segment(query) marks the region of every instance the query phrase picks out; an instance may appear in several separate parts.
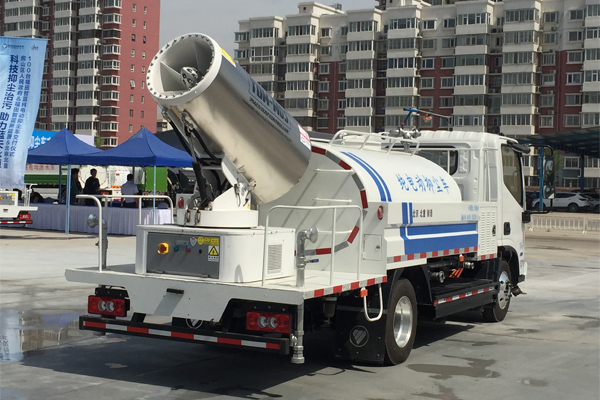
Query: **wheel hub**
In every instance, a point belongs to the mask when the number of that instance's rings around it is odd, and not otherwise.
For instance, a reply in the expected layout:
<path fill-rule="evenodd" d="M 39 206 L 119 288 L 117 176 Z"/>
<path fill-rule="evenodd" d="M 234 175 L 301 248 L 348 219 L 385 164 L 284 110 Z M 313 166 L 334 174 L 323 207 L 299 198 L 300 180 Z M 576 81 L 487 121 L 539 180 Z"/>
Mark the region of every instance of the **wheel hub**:
<path fill-rule="evenodd" d="M 394 312 L 393 324 L 394 336 L 397 345 L 402 348 L 408 343 L 411 337 L 413 320 L 412 306 L 409 297 L 404 296 L 399 299 L 396 305 Z"/>

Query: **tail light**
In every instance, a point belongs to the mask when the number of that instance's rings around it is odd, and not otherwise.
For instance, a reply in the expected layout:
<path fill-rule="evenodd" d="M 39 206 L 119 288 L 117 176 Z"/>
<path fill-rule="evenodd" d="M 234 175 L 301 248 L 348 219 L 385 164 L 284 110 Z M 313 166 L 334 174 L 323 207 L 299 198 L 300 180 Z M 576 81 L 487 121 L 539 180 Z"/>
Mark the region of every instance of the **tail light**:
<path fill-rule="evenodd" d="M 31 218 L 31 214 L 29 213 L 21 213 L 18 215 L 18 219 L 21 220 L 30 220 Z"/>
<path fill-rule="evenodd" d="M 107 315 L 108 316 L 125 317 L 127 313 L 128 304 L 126 303 L 126 299 L 114 298 L 95 296 L 88 296 L 88 313 L 93 314 Z"/>
<path fill-rule="evenodd" d="M 251 330 L 267 332 L 274 332 L 288 334 L 290 333 L 290 314 L 280 314 L 257 312 L 247 312 L 246 317 L 246 329 Z"/>
<path fill-rule="evenodd" d="M 184 208 L 184 201 L 183 197 L 179 197 L 178 201 L 177 202 L 177 207 L 180 209 Z"/>

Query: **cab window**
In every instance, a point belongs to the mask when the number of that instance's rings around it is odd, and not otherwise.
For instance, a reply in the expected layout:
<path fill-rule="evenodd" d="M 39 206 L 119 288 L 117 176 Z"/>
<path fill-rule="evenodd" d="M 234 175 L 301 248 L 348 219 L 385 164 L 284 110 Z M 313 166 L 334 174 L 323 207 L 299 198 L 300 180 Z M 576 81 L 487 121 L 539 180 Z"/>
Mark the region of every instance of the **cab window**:
<path fill-rule="evenodd" d="M 523 198 L 522 173 L 520 155 L 510 147 L 506 145 L 501 145 L 502 157 L 503 180 L 506 187 L 518 203 L 523 207 Z"/>

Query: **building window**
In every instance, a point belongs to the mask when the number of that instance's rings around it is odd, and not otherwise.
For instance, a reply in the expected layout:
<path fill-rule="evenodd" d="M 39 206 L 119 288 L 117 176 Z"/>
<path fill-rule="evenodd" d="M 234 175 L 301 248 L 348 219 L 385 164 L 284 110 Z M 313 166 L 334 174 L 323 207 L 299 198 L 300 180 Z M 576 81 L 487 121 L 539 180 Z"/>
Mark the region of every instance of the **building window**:
<path fill-rule="evenodd" d="M 434 78 L 421 78 L 420 84 L 420 88 L 423 89 L 433 89 L 434 87 Z"/>
<path fill-rule="evenodd" d="M 143 36 L 142 41 L 144 43 L 146 43 L 146 36 Z"/>
<path fill-rule="evenodd" d="M 554 123 L 554 116 L 552 115 L 542 115 L 544 116 L 540 116 L 540 128 L 549 128 L 553 127 Z"/>
<path fill-rule="evenodd" d="M 434 30 L 435 28 L 435 20 L 423 20 L 423 29 L 426 30 Z"/>
<path fill-rule="evenodd" d="M 444 19 L 443 22 L 443 28 L 455 28 L 456 24 L 456 19 L 452 18 L 453 19 Z"/>
<path fill-rule="evenodd" d="M 549 73 L 551 74 L 542 74 L 541 77 L 541 86 L 554 86 L 555 84 L 555 74 L 553 73 Z"/>
<path fill-rule="evenodd" d="M 330 27 L 326 27 L 328 28 L 322 28 L 321 31 L 321 36 L 324 37 L 331 37 L 332 35 L 332 28 Z"/>
<path fill-rule="evenodd" d="M 583 126 L 599 126 L 600 124 L 600 113 L 583 113 Z"/>
<path fill-rule="evenodd" d="M 531 125 L 531 115 L 529 114 L 514 114 L 510 115 L 502 115 L 502 125 L 509 125 L 520 126 Z"/>
<path fill-rule="evenodd" d="M 329 92 L 329 81 L 322 81 L 320 82 L 319 83 L 319 92 Z"/>
<path fill-rule="evenodd" d="M 137 7 L 135 3 L 133 4 L 132 5 L 132 11 L 135 12 L 136 12 Z"/>
<path fill-rule="evenodd" d="M 552 44 L 557 42 L 557 34 L 553 32 L 549 32 L 551 33 L 544 33 L 542 37 L 542 40 L 543 44 Z"/>
<path fill-rule="evenodd" d="M 132 63 L 130 68 L 131 72 L 134 72 L 135 68 L 135 65 L 133 64 Z"/>
<path fill-rule="evenodd" d="M 543 14 L 545 24 L 546 23 L 553 23 L 557 22 L 558 18 L 558 12 L 547 12 Z"/>
<path fill-rule="evenodd" d="M 445 97 L 440 97 L 440 108 L 452 108 L 454 105 L 454 98 L 450 96 L 443 96 Z"/>
<path fill-rule="evenodd" d="M 143 13 L 146 14 L 147 14 L 147 6 L 144 6 L 143 9 Z"/>
<path fill-rule="evenodd" d="M 140 117 L 143 118 L 144 118 L 144 111 L 142 111 L 144 110 L 140 111 Z"/>
<path fill-rule="evenodd" d="M 420 107 L 423 108 L 433 108 L 433 97 L 420 97 Z"/>
<path fill-rule="evenodd" d="M 572 94 L 566 94 L 565 102 L 565 106 L 572 106 L 581 105 L 581 93 L 574 93 Z"/>
<path fill-rule="evenodd" d="M 441 80 L 441 88 L 453 88 L 455 82 L 454 77 L 442 77 Z"/>
<path fill-rule="evenodd" d="M 133 132 L 133 125 L 131 124 L 129 124 L 129 129 L 128 127 L 129 132 Z"/>
<path fill-rule="evenodd" d="M 555 65 L 556 60 L 555 53 L 543 53 L 542 56 L 542 65 Z"/>
<path fill-rule="evenodd" d="M 143 23 L 143 29 L 146 29 L 147 27 L 147 23 L 145 20 Z"/>
<path fill-rule="evenodd" d="M 562 124 L 566 127 L 579 127 L 581 124 L 580 120 L 580 116 L 579 114 L 576 114 L 572 115 L 564 115 L 564 124 Z"/>
<path fill-rule="evenodd" d="M 135 42 L 136 38 L 136 36 L 137 35 L 133 34 L 131 36 L 132 41 Z M 132 50 L 132 55 L 134 55 L 134 50 Z"/>
<path fill-rule="evenodd" d="M 337 104 L 337 108 L 338 110 L 342 110 L 346 109 L 347 103 L 346 99 L 339 99 Z"/>
<path fill-rule="evenodd" d="M 319 67 L 319 74 L 329 74 L 330 72 L 330 64 L 320 64 Z"/>
<path fill-rule="evenodd" d="M 143 96 L 141 96 L 141 102 L 143 105 L 145 101 L 145 97 Z"/>
<path fill-rule="evenodd" d="M 554 105 L 554 95 L 552 94 L 543 94 L 541 95 L 540 96 L 540 107 L 553 107 Z"/>
<path fill-rule="evenodd" d="M 136 27 L 136 19 L 132 19 L 132 27 Z"/>
<path fill-rule="evenodd" d="M 132 49 L 131 52 L 131 57 L 135 57 L 135 49 Z"/>
<path fill-rule="evenodd" d="M 578 72 L 576 73 L 567 73 L 566 76 L 566 84 L 569 85 L 581 85 L 582 83 L 582 74 Z"/>
<path fill-rule="evenodd" d="M 434 69 L 434 63 L 435 59 L 433 58 L 425 58 L 423 59 L 422 60 L 422 64 L 421 68 L 424 69 Z"/>
<path fill-rule="evenodd" d="M 578 30 L 576 31 L 569 31 L 568 34 L 568 41 L 572 42 L 575 41 L 582 41 L 583 39 L 583 30 Z"/>
<path fill-rule="evenodd" d="M 442 68 L 454 68 L 455 64 L 455 60 L 453 57 L 449 57 L 447 58 L 442 58 Z"/>
<path fill-rule="evenodd" d="M 570 20 L 581 20 L 584 18 L 585 14 L 585 9 L 580 9 L 578 10 L 570 10 Z"/>
<path fill-rule="evenodd" d="M 598 82 L 600 77 L 600 70 L 589 70 L 585 71 L 585 82 Z"/>
<path fill-rule="evenodd" d="M 134 102 L 134 95 L 132 94 L 130 94 L 130 102 Z"/>

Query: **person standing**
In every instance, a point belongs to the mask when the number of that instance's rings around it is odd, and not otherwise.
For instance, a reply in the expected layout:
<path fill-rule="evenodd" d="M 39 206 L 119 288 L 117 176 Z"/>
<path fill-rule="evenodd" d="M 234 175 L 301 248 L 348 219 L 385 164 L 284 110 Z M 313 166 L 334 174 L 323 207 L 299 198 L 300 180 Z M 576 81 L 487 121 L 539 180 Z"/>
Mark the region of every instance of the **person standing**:
<path fill-rule="evenodd" d="M 75 197 L 82 192 L 82 187 L 80 182 L 79 181 L 79 170 L 79 168 L 72 169 L 71 175 L 70 200 L 70 204 L 77 205 L 79 200 Z"/>
<path fill-rule="evenodd" d="M 121 186 L 121 195 L 135 195 L 139 194 L 139 190 L 137 186 L 134 182 L 134 178 L 133 174 L 127 174 L 127 182 Z M 139 199 L 135 198 L 123 198 L 121 199 L 123 207 L 132 208 L 136 208 L 139 203 Z"/>
<path fill-rule="evenodd" d="M 94 195 L 100 194 L 100 186 L 99 179 L 95 176 L 97 176 L 97 169 L 91 169 L 90 174 L 91 176 L 87 178 L 83 190 L 83 194 Z M 95 204 L 93 200 L 87 199 L 85 201 L 85 205 L 92 206 Z"/>

